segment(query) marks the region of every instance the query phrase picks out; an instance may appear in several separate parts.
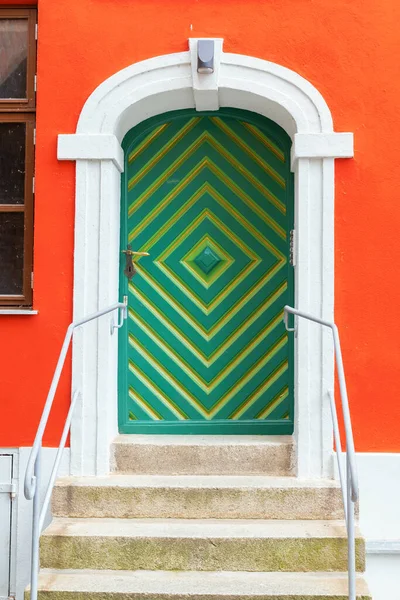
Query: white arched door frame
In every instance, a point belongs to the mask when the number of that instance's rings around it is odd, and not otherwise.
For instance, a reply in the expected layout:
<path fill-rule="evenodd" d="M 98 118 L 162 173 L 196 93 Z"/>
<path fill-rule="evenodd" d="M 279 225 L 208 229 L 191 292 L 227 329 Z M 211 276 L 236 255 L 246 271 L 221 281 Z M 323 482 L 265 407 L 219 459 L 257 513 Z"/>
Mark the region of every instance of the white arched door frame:
<path fill-rule="evenodd" d="M 120 175 L 125 165 L 120 141 L 133 126 L 154 115 L 177 109 L 215 110 L 223 106 L 249 110 L 268 117 L 283 127 L 292 138 L 292 169 L 295 175 L 295 296 L 297 308 L 329 320 L 333 318 L 334 296 L 334 159 L 353 157 L 353 137 L 351 133 L 335 133 L 329 108 L 317 89 L 298 74 L 282 66 L 252 57 L 222 52 L 222 40 L 215 39 L 215 68 L 213 74 L 199 75 L 196 69 L 197 40 L 191 39 L 189 51 L 161 56 L 134 64 L 118 72 L 100 84 L 87 100 L 81 112 L 75 134 L 59 134 L 58 159 L 76 161 L 76 203 L 74 269 L 74 318 L 78 318 L 118 301 L 119 271 Z M 110 466 L 110 444 L 117 431 L 117 335 L 110 336 L 110 321 L 105 318 L 88 326 L 84 331 L 77 331 L 74 342 L 72 388 L 82 390 L 82 401 L 74 416 L 71 431 L 71 473 L 77 475 L 107 474 Z M 329 336 L 316 325 L 304 321 L 297 324 L 295 359 L 295 429 L 297 474 L 302 477 L 322 477 L 331 475 L 332 440 L 327 391 L 333 388 L 333 349 Z"/>

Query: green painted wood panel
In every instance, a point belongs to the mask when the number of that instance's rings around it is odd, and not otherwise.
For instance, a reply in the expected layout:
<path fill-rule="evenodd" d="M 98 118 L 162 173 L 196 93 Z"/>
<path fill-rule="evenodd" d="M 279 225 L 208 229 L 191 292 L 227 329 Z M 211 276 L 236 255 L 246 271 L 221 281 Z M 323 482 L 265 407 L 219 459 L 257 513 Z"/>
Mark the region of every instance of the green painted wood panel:
<path fill-rule="evenodd" d="M 293 347 L 283 325 L 283 305 L 293 303 L 293 273 L 289 261 L 289 233 L 293 225 L 293 183 L 290 171 L 290 139 L 282 129 L 269 120 L 245 111 L 224 109 L 214 113 L 197 113 L 191 110 L 174 112 L 151 119 L 132 129 L 124 139 L 125 169 L 122 179 L 120 294 L 128 296 L 129 314 L 126 324 L 119 332 L 119 430 L 125 433 L 280 434 L 293 432 Z M 122 251 L 128 243 L 137 251 L 147 251 L 151 255 L 135 261 L 138 272 L 129 283 L 123 272 L 125 261 Z"/>

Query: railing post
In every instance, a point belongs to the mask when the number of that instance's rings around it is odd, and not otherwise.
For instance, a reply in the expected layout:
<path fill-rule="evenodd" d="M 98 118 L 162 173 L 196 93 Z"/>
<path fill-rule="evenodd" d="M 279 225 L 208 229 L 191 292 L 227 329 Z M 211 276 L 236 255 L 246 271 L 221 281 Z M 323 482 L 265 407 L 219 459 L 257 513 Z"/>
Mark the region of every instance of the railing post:
<path fill-rule="evenodd" d="M 350 462 L 347 451 L 346 453 L 347 490 L 347 517 L 348 539 L 348 573 L 349 595 L 349 600 L 356 600 L 356 565 L 355 546 L 355 542 L 354 503 L 352 499 L 351 471 L 350 466 Z"/>
<path fill-rule="evenodd" d="M 30 600 L 37 600 L 38 590 L 39 558 L 39 545 L 40 533 L 39 526 L 40 504 L 40 490 L 41 468 L 41 454 L 42 448 L 40 444 L 35 463 L 34 473 L 35 477 L 35 490 L 33 500 L 32 531 L 31 567 L 31 581 Z"/>

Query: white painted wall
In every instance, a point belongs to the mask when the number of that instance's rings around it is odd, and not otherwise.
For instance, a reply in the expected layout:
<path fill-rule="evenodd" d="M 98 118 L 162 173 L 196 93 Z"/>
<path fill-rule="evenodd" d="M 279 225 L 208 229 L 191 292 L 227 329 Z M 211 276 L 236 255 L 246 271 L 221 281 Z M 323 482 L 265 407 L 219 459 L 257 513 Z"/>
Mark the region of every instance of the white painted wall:
<path fill-rule="evenodd" d="M 385 554 L 367 554 L 367 578 L 370 591 L 374 600 L 400 600 L 400 554 L 395 555 Z"/>
<path fill-rule="evenodd" d="M 400 453 L 358 453 L 357 457 L 360 491 L 360 524 L 361 530 L 366 539 L 367 553 L 367 564 L 366 577 L 374 600 L 400 600 Z"/>
<path fill-rule="evenodd" d="M 360 524 L 363 533 L 369 542 L 380 541 L 400 542 L 400 453 L 357 453 L 357 465 L 358 469 L 361 501 L 360 506 Z"/>
<path fill-rule="evenodd" d="M 365 576 L 374 600 L 400 600 L 400 453 L 357 453 L 357 464 L 360 493 L 360 511 L 359 520 L 361 532 L 365 538 L 367 555 Z"/>
<path fill-rule="evenodd" d="M 10 494 L 13 474 L 13 454 L 0 454 L 0 600 L 6 599 L 11 591 L 9 588 L 10 581 L 9 564 L 9 555 L 11 550 L 12 502 Z"/>

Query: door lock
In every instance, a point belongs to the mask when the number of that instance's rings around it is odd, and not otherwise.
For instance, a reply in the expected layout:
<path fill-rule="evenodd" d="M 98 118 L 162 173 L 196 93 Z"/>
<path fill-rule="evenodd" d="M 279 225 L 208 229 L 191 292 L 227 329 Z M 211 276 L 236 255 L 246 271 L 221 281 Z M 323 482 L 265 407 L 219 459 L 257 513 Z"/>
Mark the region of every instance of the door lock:
<path fill-rule="evenodd" d="M 127 244 L 127 249 L 121 252 L 125 254 L 126 261 L 124 273 L 129 280 L 136 274 L 136 270 L 133 261 L 133 257 L 149 256 L 149 252 L 142 252 L 132 251 L 130 244 Z"/>

